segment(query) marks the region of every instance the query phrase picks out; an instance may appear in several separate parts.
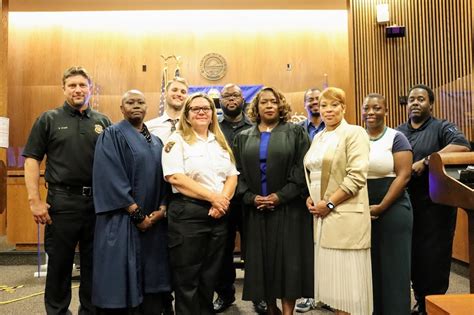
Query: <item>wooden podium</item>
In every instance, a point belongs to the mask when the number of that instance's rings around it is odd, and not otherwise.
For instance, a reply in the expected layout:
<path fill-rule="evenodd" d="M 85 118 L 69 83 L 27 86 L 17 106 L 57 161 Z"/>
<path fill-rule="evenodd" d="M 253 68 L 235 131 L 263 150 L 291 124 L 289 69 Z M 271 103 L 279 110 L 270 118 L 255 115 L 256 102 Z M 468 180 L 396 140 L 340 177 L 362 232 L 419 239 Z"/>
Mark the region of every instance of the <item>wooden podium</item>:
<path fill-rule="evenodd" d="M 430 197 L 434 202 L 465 209 L 468 215 L 469 255 L 470 265 L 469 263 L 470 292 L 474 294 L 474 190 L 458 180 L 459 176 L 456 169 L 464 169 L 468 165 L 474 165 L 474 152 L 465 152 L 461 153 L 435 153 L 431 154 L 429 164 L 429 189 Z"/>

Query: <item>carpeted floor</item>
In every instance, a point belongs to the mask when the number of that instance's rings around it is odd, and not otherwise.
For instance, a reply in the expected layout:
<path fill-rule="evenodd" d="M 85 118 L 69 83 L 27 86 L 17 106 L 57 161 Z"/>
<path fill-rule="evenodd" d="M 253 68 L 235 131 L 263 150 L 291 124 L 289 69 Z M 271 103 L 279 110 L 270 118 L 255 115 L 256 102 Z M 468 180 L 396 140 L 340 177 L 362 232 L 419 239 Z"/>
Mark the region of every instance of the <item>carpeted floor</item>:
<path fill-rule="evenodd" d="M 14 262 L 23 260 L 17 256 L 10 259 L 8 264 L 0 265 L 0 314 L 5 315 L 22 315 L 45 314 L 43 303 L 43 293 L 45 278 L 35 278 L 34 274 L 37 270 L 37 266 L 30 264 L 22 264 L 25 262 Z M 468 270 L 466 265 L 455 262 L 453 262 L 449 288 L 448 293 L 468 293 L 469 289 Z M 238 269 L 238 278 L 236 282 L 237 294 L 237 302 L 227 310 L 224 314 L 255 314 L 251 302 L 244 301 L 240 300 L 241 296 L 243 280 L 243 271 Z M 73 282 L 72 297 L 70 308 L 72 314 L 77 314 L 78 306 L 78 282 Z M 306 313 L 311 315 L 322 314 L 333 314 L 325 310 L 313 310 Z M 7 288 L 14 288 L 9 292 L 1 288 L 5 285 Z M 30 263 L 35 259 L 29 258 Z"/>

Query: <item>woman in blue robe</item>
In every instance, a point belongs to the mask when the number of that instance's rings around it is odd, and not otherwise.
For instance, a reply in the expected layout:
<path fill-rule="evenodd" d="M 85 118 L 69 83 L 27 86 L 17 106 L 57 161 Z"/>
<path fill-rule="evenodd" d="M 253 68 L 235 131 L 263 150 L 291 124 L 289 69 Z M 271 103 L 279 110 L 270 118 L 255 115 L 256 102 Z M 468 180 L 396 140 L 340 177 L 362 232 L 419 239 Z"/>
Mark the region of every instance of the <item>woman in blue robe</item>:
<path fill-rule="evenodd" d="M 98 139 L 94 158 L 93 181 L 94 204 L 97 216 L 95 229 L 93 271 L 93 302 L 98 308 L 98 314 L 133 314 L 138 311 L 142 314 L 161 314 L 163 296 L 171 291 L 167 244 L 167 223 L 164 219 L 166 212 L 165 197 L 167 190 L 163 177 L 161 162 L 162 143 L 159 138 L 149 133 L 147 128 L 143 123 L 147 108 L 144 96 L 140 91 L 132 90 L 125 93 L 122 99 L 121 110 L 124 116 L 124 120 L 107 128 Z"/>

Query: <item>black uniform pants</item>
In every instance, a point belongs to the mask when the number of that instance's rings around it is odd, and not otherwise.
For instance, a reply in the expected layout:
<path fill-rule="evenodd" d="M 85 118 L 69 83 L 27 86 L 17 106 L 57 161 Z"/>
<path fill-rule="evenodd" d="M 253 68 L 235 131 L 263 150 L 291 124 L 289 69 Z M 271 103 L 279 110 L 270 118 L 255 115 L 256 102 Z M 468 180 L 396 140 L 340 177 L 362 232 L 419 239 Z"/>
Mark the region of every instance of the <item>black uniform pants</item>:
<path fill-rule="evenodd" d="M 236 273 L 234 263 L 234 253 L 236 233 L 239 231 L 242 239 L 242 206 L 240 202 L 231 202 L 230 210 L 227 222 L 227 234 L 226 241 L 222 263 L 216 287 L 217 294 L 226 301 L 231 300 L 235 298 L 235 288 L 234 284 L 236 277 Z"/>
<path fill-rule="evenodd" d="M 221 264 L 227 233 L 225 220 L 221 219 L 217 220 L 207 215 L 211 205 L 206 202 L 194 202 L 187 198 L 175 197 L 170 203 L 168 209 L 168 225 L 170 256 L 170 260 L 173 288 L 175 292 L 175 311 L 177 315 L 197 315 L 214 314 L 212 301 L 218 274 Z"/>
<path fill-rule="evenodd" d="M 67 313 L 71 298 L 71 281 L 72 267 L 74 260 L 76 245 L 79 244 L 80 258 L 80 283 L 79 294 L 80 304 L 79 315 L 95 314 L 95 307 L 91 304 L 92 270 L 93 238 L 95 223 L 95 215 L 92 197 L 71 194 L 64 192 L 48 191 L 47 201 L 51 207 L 49 211 L 53 223 L 45 227 L 45 249 L 48 256 L 48 264 L 45 293 L 45 308 L 48 315 Z"/>
<path fill-rule="evenodd" d="M 436 204 L 426 197 L 422 198 L 415 196 L 411 196 L 414 217 L 413 226 L 412 251 L 412 273 L 411 278 L 415 295 L 421 310 L 425 311 L 425 296 L 435 294 L 445 294 L 449 285 L 449 281 L 453 241 L 457 214 L 457 209 L 452 207 Z"/>

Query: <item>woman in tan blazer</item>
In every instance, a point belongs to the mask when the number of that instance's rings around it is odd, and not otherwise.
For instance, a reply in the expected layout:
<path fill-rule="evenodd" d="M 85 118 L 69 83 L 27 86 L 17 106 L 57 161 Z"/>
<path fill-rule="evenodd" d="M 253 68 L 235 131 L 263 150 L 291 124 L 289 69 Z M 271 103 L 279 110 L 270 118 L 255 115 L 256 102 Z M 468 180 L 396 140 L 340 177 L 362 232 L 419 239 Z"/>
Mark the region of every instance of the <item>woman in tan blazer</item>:
<path fill-rule="evenodd" d="M 369 157 L 369 141 L 366 131 L 360 126 L 350 125 L 343 119 L 346 107 L 344 90 L 331 87 L 324 90 L 320 96 L 320 113 L 326 127 L 322 132 L 316 135 L 304 160 L 307 182 L 310 194 L 307 200 L 307 207 L 314 217 L 315 275 L 315 299 L 328 305 L 337 310 L 335 314 L 371 314 L 373 306 L 370 247 L 371 224 L 366 183 Z"/>

